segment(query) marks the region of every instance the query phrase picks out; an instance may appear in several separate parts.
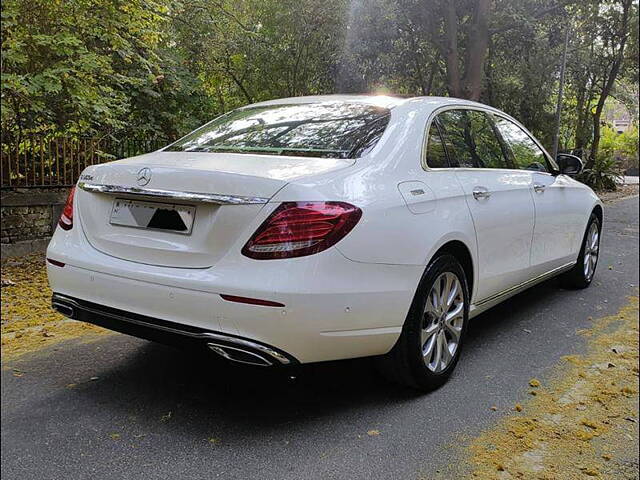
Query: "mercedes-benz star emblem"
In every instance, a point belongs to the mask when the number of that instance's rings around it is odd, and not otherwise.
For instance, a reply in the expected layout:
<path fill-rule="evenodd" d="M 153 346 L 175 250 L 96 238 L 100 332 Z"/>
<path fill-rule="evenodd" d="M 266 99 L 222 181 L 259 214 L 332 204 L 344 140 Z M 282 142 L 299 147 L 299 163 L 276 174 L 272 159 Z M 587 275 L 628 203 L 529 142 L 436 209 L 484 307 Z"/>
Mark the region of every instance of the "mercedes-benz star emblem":
<path fill-rule="evenodd" d="M 140 169 L 137 174 L 137 181 L 138 185 L 143 186 L 147 185 L 150 182 L 152 173 L 150 168 L 146 167 L 145 167 L 141 169 Z"/>

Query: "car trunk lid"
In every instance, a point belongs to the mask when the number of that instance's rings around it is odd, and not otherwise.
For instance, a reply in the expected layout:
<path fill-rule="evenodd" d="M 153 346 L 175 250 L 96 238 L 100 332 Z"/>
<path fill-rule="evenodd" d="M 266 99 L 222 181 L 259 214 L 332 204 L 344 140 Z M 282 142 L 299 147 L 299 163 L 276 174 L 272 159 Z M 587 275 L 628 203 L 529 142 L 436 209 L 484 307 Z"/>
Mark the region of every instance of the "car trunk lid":
<path fill-rule="evenodd" d="M 81 224 L 88 241 L 99 251 L 118 258 L 153 265 L 186 268 L 204 268 L 213 266 L 240 239 L 250 236 L 252 232 L 242 233 L 250 227 L 265 204 L 290 181 L 352 165 L 352 160 L 213 153 L 157 152 L 141 156 L 91 167 L 81 174 L 76 200 Z"/>

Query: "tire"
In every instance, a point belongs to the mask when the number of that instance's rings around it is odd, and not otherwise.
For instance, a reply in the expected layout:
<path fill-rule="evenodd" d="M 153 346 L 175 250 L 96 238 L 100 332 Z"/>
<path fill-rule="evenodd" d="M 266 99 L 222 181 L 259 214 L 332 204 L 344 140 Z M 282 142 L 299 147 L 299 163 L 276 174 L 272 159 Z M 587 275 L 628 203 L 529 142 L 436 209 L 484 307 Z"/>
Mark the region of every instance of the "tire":
<path fill-rule="evenodd" d="M 592 212 L 587 226 L 576 265 L 562 276 L 561 280 L 564 287 L 572 289 L 583 289 L 588 287 L 591 283 L 594 277 L 599 257 L 599 250 L 601 234 L 601 222 L 596 214 Z M 593 236 L 595 233 L 595 245 Z M 586 267 L 589 260 L 589 268 Z"/>
<path fill-rule="evenodd" d="M 433 390 L 444 384 L 454 370 L 460 356 L 468 324 L 469 297 L 467 280 L 460 262 L 451 254 L 443 254 L 432 260 L 423 274 L 400 336 L 393 349 L 386 355 L 378 359 L 378 368 L 385 377 L 395 383 L 423 391 Z M 439 301 L 438 290 L 441 292 L 455 285 L 457 289 L 448 308 L 433 306 Z M 445 347 L 439 335 L 444 335 L 444 339 L 447 343 Z M 447 314 L 452 320 L 445 321 Z M 436 359 L 439 348 L 440 360 Z M 458 333 L 457 339 L 454 332 Z"/>

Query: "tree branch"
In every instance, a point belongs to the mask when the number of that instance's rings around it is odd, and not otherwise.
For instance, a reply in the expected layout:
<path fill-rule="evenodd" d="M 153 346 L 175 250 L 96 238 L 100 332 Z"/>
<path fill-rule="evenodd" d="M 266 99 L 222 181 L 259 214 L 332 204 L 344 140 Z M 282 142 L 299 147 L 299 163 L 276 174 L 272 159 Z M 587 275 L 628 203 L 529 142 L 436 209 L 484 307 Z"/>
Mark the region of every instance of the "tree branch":
<path fill-rule="evenodd" d="M 530 19 L 534 20 L 538 20 L 549 14 L 554 12 L 567 6 L 572 4 L 579 3 L 579 0 L 564 0 L 557 4 L 540 10 L 536 12 L 532 12 L 530 15 Z M 515 28 L 519 25 L 516 21 L 507 25 L 497 28 L 489 30 L 489 35 L 493 35 L 499 33 L 503 33 L 510 30 Z"/>

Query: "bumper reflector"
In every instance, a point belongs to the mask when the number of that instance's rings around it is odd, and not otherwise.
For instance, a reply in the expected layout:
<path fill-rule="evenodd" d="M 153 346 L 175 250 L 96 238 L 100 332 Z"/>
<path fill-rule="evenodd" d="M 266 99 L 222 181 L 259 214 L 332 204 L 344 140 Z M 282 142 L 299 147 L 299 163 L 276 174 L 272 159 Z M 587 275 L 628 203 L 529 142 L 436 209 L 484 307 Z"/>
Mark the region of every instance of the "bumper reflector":
<path fill-rule="evenodd" d="M 219 294 L 224 300 L 232 302 L 249 304 L 254 305 L 266 306 L 275 307 L 285 307 L 285 305 L 281 303 L 267 300 L 258 299 L 236 296 L 224 294 Z"/>
<path fill-rule="evenodd" d="M 48 262 L 53 265 L 59 267 L 64 267 L 65 265 L 65 263 L 57 261 L 58 260 L 52 260 L 54 259 L 47 258 L 47 262 Z"/>

